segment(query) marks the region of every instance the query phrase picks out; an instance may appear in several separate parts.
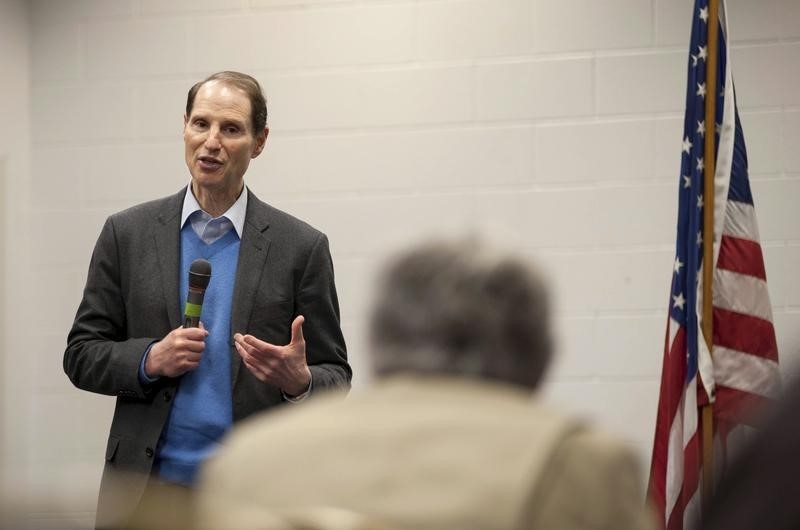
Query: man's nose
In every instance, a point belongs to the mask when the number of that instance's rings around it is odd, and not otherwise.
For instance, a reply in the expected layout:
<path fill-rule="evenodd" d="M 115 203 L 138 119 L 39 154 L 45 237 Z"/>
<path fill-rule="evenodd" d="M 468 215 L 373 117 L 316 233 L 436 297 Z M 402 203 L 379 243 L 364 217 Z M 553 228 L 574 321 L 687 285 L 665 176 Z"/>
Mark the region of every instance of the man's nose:
<path fill-rule="evenodd" d="M 209 131 L 204 144 L 205 147 L 210 150 L 215 150 L 220 149 L 221 145 L 219 141 L 219 130 L 216 128 L 211 128 Z"/>

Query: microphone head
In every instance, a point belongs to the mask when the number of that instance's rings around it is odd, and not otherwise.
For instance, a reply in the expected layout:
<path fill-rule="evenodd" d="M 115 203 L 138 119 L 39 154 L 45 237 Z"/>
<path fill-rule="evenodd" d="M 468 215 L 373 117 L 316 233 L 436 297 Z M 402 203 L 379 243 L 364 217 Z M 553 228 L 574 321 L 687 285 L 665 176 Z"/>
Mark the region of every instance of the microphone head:
<path fill-rule="evenodd" d="M 206 259 L 196 259 L 191 263 L 189 271 L 189 288 L 199 290 L 205 290 L 210 281 L 211 273 L 211 265 Z"/>

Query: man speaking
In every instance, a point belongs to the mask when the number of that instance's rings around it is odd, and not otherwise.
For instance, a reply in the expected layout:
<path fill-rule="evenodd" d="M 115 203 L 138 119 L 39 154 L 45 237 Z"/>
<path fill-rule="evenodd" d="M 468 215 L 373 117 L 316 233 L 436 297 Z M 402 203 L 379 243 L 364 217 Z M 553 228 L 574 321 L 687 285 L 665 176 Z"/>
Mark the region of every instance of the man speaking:
<path fill-rule="evenodd" d="M 80 389 L 117 396 L 98 505 L 97 526 L 122 526 L 137 507 L 150 481 L 192 487 L 199 464 L 213 452 L 219 440 L 237 420 L 285 402 L 296 402 L 327 388 L 349 388 L 351 374 L 341 330 L 332 263 L 326 236 L 305 223 L 260 201 L 243 183 L 250 160 L 262 153 L 268 135 L 266 101 L 256 79 L 238 72 L 219 72 L 194 85 L 188 93 L 184 122 L 185 159 L 191 175 L 191 185 L 174 195 L 139 205 L 108 217 L 95 246 L 82 301 L 77 311 L 64 356 L 64 368 L 71 381 Z M 207 274 L 199 327 L 183 326 L 184 314 L 197 317 L 199 293 L 189 294 L 189 269 L 196 260 L 203 260 L 199 274 Z"/>

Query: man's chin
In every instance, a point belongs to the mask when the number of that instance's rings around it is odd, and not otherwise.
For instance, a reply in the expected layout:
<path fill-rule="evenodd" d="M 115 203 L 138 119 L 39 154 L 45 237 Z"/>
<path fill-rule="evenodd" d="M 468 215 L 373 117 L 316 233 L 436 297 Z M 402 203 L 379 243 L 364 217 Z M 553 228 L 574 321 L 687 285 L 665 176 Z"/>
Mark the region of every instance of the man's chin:
<path fill-rule="evenodd" d="M 192 173 L 192 179 L 193 185 L 208 191 L 215 192 L 223 191 L 229 188 L 239 188 L 241 185 L 241 181 L 237 183 L 231 181 L 225 177 L 224 173 L 220 172 L 206 172 L 196 171 Z"/>

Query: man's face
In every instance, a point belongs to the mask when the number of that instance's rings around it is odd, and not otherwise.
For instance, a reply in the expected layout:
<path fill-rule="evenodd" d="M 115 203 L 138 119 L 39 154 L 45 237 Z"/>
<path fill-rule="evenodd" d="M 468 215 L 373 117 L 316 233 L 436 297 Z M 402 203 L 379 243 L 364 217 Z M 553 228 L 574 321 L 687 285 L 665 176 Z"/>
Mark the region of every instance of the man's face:
<path fill-rule="evenodd" d="M 243 178 L 251 160 L 260 154 L 266 141 L 267 129 L 254 135 L 252 130 L 250 101 L 243 91 L 216 81 L 210 81 L 201 86 L 196 95 L 190 116 L 184 116 L 184 126 L 185 158 L 195 186 L 214 192 L 236 193 L 241 189 Z"/>

